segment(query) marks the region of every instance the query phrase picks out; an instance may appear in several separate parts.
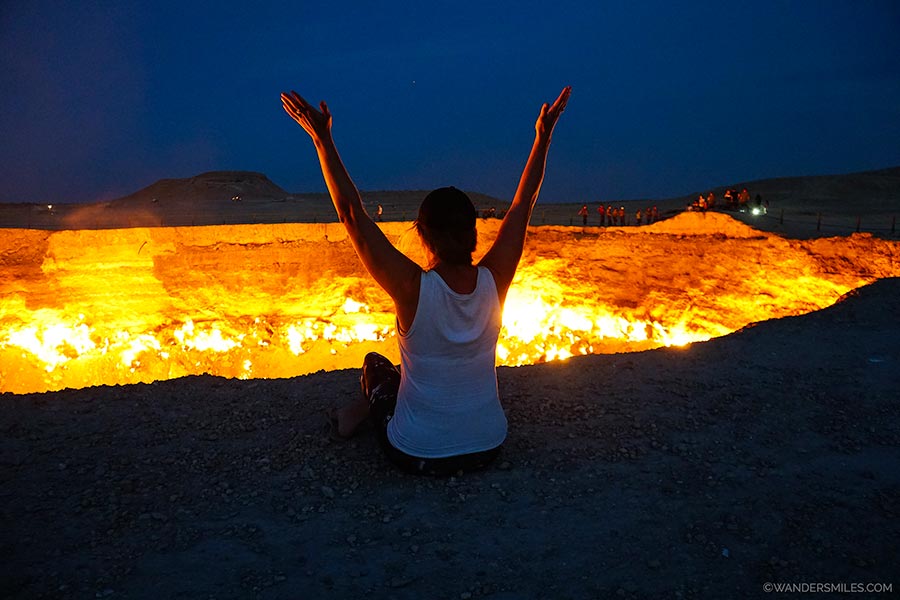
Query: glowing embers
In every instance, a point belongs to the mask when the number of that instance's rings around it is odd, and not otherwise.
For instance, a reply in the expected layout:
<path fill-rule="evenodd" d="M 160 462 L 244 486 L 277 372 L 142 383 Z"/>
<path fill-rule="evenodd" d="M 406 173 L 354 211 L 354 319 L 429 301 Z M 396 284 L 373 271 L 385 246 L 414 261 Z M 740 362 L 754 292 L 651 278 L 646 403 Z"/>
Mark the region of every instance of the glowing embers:
<path fill-rule="evenodd" d="M 721 326 L 698 327 L 690 324 L 687 315 L 671 312 L 672 322 L 665 323 L 636 316 L 633 311 L 599 304 L 584 293 L 591 291 L 558 284 L 554 277 L 554 261 L 547 260 L 521 268 L 507 297 L 503 315 L 503 325 L 497 351 L 499 364 L 512 366 L 564 359 L 577 355 L 641 350 L 665 346 L 680 346 L 726 334 L 733 330 Z"/>
<path fill-rule="evenodd" d="M 393 316 L 385 313 L 372 313 L 366 304 L 339 296 L 316 298 L 319 304 L 336 306 L 323 316 L 295 318 L 281 316 L 228 318 L 222 315 L 200 322 L 188 317 L 182 322 L 165 322 L 149 331 L 130 325 L 131 330 L 119 328 L 121 324 L 88 321 L 84 315 L 68 316 L 64 311 L 53 309 L 30 311 L 20 302 L 4 302 L 0 332 L 0 390 L 20 393 L 95 385 L 145 382 L 203 373 L 243 379 L 253 376 L 281 377 L 320 370 L 354 366 L 361 360 L 360 351 L 373 350 L 366 343 L 379 344 L 394 335 Z M 159 323 L 159 315 L 146 315 L 147 323 Z"/>
<path fill-rule="evenodd" d="M 345 345 L 364 342 L 381 342 L 394 335 L 394 326 L 384 323 L 385 319 L 392 320 L 392 316 L 383 314 L 369 315 L 367 310 L 363 312 L 356 310 L 357 314 L 345 313 L 349 318 L 336 317 L 341 323 L 323 321 L 318 318 L 306 318 L 289 325 L 286 330 L 286 339 L 287 345 L 291 352 L 297 356 L 305 352 L 307 347 L 313 343 L 320 341 L 335 342 Z M 348 301 L 361 308 L 369 308 L 348 298 Z M 337 349 L 333 347 L 329 350 L 333 354 L 337 354 Z"/>
<path fill-rule="evenodd" d="M 73 322 L 64 322 L 54 315 L 55 311 L 44 309 L 33 312 L 33 322 L 22 327 L 8 330 L 0 336 L 0 346 L 14 346 L 28 352 L 41 363 L 45 371 L 51 372 L 59 365 L 88 352 L 96 350 L 97 345 L 91 338 L 91 330 L 83 321 L 85 316 L 81 315 Z"/>
<path fill-rule="evenodd" d="M 152 331 L 119 329 L 115 324 L 92 323 L 82 314 L 69 318 L 64 312 L 50 309 L 30 311 L 19 305 L 15 325 L 6 317 L 0 337 L 0 355 L 4 360 L 3 390 L 17 393 L 104 384 L 144 382 L 202 373 L 238 378 L 288 376 L 323 369 L 358 367 L 366 351 L 376 350 L 396 359 L 395 320 L 391 313 L 377 310 L 345 294 L 357 281 L 348 280 L 343 287 L 331 285 L 311 297 L 319 312 L 313 317 L 258 316 L 227 319 L 222 315 L 199 323 L 192 318 L 156 325 Z M 523 269 L 507 299 L 498 351 L 498 365 L 517 365 L 564 359 L 572 355 L 642 349 L 706 339 L 728 331 L 689 331 L 682 322 L 669 326 L 612 312 L 614 308 L 598 306 L 589 299 L 575 296 L 576 301 L 564 298 L 568 287 L 551 281 L 540 264 Z M 151 315 L 146 323 L 160 323 L 159 315 Z"/>
<path fill-rule="evenodd" d="M 175 355 L 226 353 L 242 346 L 243 334 L 233 337 L 222 333 L 221 329 L 214 325 L 196 326 L 189 318 L 184 324 L 156 332 L 132 332 L 106 327 L 102 324 L 89 324 L 81 313 L 74 319 L 66 316 L 64 312 L 52 309 L 42 309 L 30 313 L 27 324 L 14 325 L 7 322 L 0 336 L 0 350 L 6 352 L 18 350 L 23 358 L 39 364 L 44 371 L 51 373 L 69 368 L 72 363 L 104 363 L 106 369 L 125 369 L 134 372 L 151 364 L 169 360 Z M 108 382 L 87 381 L 85 385 Z M 3 384 L 10 383 L 6 377 Z"/>

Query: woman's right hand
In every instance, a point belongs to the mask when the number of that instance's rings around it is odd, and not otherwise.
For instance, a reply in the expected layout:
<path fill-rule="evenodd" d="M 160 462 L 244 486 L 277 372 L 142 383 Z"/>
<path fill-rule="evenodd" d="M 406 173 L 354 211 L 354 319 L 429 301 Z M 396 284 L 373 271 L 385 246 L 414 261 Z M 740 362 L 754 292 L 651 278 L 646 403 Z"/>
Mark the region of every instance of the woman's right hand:
<path fill-rule="evenodd" d="M 281 98 L 284 110 L 293 119 L 306 131 L 315 143 L 329 137 L 332 123 L 332 116 L 325 102 L 320 103 L 320 111 L 310 104 L 295 91 L 288 93 L 282 93 Z"/>
<path fill-rule="evenodd" d="M 566 86 L 552 105 L 543 104 L 538 118 L 535 127 L 537 134 L 545 139 L 549 139 L 558 120 L 565 108 L 571 93 L 571 86 Z"/>

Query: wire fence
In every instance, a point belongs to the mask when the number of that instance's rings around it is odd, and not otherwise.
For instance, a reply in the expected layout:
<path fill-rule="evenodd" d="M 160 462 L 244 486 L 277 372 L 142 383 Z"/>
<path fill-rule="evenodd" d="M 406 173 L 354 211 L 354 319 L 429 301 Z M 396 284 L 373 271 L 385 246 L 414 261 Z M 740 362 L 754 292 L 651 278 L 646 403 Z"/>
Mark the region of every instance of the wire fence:
<path fill-rule="evenodd" d="M 744 213 L 740 213 L 741 220 L 751 225 L 755 223 L 765 224 L 765 229 L 775 229 L 779 227 L 788 226 L 795 230 L 816 235 L 845 235 L 855 233 L 870 233 L 883 236 L 894 237 L 898 235 L 897 219 L 896 215 L 878 214 L 857 215 L 839 214 L 820 212 L 813 214 L 787 212 L 783 209 L 756 215 Z"/>

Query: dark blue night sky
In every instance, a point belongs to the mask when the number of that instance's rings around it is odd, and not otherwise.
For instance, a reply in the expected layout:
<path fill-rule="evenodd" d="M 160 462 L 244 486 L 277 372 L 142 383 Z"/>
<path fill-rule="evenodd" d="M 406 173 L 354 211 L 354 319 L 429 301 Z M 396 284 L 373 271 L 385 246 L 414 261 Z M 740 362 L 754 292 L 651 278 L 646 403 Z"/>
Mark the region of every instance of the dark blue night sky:
<path fill-rule="evenodd" d="M 13 0 L 0 4 L 0 202 L 79 202 L 115 198 L 167 177 L 187 177 L 208 170 L 259 170 L 290 192 L 325 190 L 307 135 L 282 112 L 279 92 L 293 88 L 314 102 L 326 99 L 334 115 L 335 139 L 360 190 L 425 189 L 449 185 L 510 198 L 529 150 L 540 103 L 553 100 L 564 85 L 573 85 L 573 98 L 556 132 L 542 196 L 544 202 L 677 196 L 716 185 L 775 176 L 841 173 L 900 165 L 900 3 L 895 1 L 735 2 L 293 2 L 275 3 L 53 2 Z"/>

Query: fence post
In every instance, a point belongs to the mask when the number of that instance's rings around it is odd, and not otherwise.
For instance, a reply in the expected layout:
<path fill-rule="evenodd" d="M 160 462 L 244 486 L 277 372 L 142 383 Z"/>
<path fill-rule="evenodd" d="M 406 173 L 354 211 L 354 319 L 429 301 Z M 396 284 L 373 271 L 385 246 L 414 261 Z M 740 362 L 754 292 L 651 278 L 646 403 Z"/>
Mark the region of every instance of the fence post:
<path fill-rule="evenodd" d="M 783 224 L 784 209 L 782 208 L 780 212 L 779 224 Z"/>

